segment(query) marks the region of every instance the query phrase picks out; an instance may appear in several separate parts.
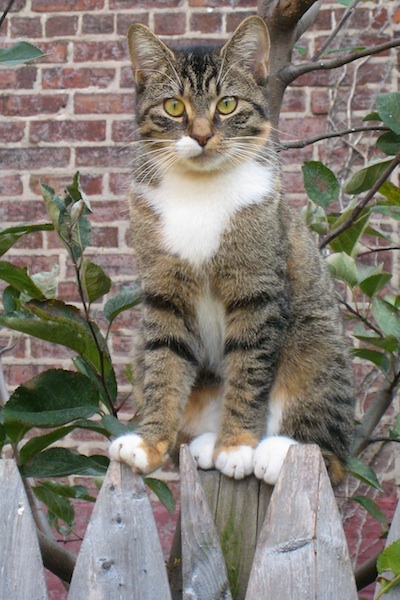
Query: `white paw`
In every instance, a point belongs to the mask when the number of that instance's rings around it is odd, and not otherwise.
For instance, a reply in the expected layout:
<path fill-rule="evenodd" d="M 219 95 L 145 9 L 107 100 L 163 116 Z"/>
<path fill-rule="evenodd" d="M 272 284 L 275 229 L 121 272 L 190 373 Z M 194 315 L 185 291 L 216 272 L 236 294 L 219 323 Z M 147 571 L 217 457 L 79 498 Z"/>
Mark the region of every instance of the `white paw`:
<path fill-rule="evenodd" d="M 216 433 L 208 432 L 195 438 L 189 445 L 189 449 L 198 467 L 205 470 L 214 468 L 214 463 L 213 456 L 217 435 Z"/>
<path fill-rule="evenodd" d="M 148 458 L 147 453 L 143 446 L 143 440 L 141 436 L 137 434 L 128 434 L 119 437 L 113 441 L 109 449 L 110 458 L 116 461 L 125 463 L 133 469 L 142 472 L 146 472 L 148 464 Z"/>
<path fill-rule="evenodd" d="M 254 473 L 257 478 L 264 480 L 267 484 L 275 485 L 279 476 L 285 459 L 290 446 L 299 443 L 291 438 L 283 436 L 273 436 L 264 439 L 256 448 L 253 461 L 254 467 Z"/>
<path fill-rule="evenodd" d="M 215 464 L 216 468 L 225 475 L 237 479 L 241 479 L 253 472 L 253 458 L 254 450 L 252 447 L 245 445 L 241 445 L 229 451 L 224 450 L 219 453 L 216 459 Z"/>

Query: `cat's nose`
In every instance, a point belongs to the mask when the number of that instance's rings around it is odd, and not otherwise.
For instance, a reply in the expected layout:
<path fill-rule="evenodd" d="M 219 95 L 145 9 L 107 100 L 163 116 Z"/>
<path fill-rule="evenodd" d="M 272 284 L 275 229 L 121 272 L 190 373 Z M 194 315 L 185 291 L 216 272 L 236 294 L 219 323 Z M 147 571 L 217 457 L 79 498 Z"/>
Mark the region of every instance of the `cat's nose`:
<path fill-rule="evenodd" d="M 205 134 L 197 134 L 196 132 L 192 132 L 190 135 L 192 139 L 196 140 L 201 147 L 205 147 L 208 141 L 212 136 L 213 138 L 213 133 L 210 132 Z"/>

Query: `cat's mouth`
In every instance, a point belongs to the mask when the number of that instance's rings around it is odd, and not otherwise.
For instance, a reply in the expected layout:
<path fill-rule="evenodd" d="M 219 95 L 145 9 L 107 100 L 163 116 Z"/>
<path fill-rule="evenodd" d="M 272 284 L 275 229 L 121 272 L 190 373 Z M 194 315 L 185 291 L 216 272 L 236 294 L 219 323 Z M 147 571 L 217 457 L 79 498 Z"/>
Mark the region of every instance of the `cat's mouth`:
<path fill-rule="evenodd" d="M 178 156 L 182 160 L 178 161 L 181 165 L 194 171 L 208 171 L 221 168 L 221 166 L 224 162 L 225 158 L 219 143 L 217 141 L 211 140 L 202 145 L 195 139 L 189 136 L 184 136 L 175 143 L 175 150 Z"/>

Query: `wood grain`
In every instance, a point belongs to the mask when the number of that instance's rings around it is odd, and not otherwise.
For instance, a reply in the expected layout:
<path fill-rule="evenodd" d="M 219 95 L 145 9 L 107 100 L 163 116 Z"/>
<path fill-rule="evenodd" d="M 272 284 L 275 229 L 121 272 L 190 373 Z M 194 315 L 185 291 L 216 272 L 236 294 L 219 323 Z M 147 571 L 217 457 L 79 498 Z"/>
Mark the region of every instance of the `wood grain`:
<path fill-rule="evenodd" d="M 43 567 L 35 525 L 21 478 L 15 461 L 1 458 L 0 463 L 0 596 L 1 600 L 47 600 L 47 595 Z"/>
<path fill-rule="evenodd" d="M 98 600 L 171 599 L 165 565 L 153 515 L 142 478 L 133 474 L 127 466 L 115 462 L 111 462 L 92 515 L 81 549 L 70 587 L 69 600 L 87 600 L 92 597 Z"/>

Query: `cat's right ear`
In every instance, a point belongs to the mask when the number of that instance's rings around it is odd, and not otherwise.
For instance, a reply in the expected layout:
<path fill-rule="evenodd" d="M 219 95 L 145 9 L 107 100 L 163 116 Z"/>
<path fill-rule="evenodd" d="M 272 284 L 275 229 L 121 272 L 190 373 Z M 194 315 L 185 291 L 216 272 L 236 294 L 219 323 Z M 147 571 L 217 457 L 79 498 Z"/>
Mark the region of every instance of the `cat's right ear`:
<path fill-rule="evenodd" d="M 129 27 L 127 36 L 129 52 L 132 64 L 133 73 L 136 84 L 144 85 L 154 71 L 165 71 L 165 66 L 175 60 L 174 54 L 146 25 L 135 23 Z"/>

